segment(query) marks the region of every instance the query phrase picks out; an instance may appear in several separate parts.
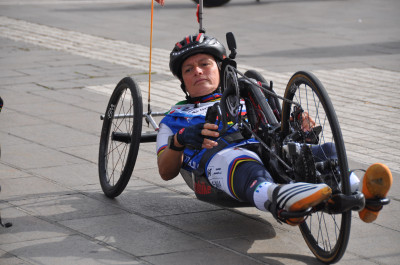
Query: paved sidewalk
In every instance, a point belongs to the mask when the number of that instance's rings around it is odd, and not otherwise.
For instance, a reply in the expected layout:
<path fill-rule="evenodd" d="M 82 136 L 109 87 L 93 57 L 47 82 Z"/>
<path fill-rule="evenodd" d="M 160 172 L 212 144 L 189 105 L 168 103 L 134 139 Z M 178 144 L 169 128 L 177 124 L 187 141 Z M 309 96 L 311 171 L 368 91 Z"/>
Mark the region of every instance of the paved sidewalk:
<path fill-rule="evenodd" d="M 207 204 L 197 200 L 180 177 L 166 183 L 158 176 L 154 143 L 142 144 L 134 172 L 126 190 L 115 200 L 106 199 L 100 188 L 97 172 L 97 156 L 101 124 L 99 117 L 104 111 L 113 87 L 123 76 L 131 76 L 140 83 L 145 103 L 147 98 L 147 58 L 136 54 L 146 54 L 146 46 L 23 21 L 0 15 L 0 94 L 6 103 L 0 115 L 0 139 L 2 155 L 0 161 L 0 209 L 3 222 L 12 222 L 13 226 L 6 229 L 0 227 L 0 264 L 319 264 L 308 249 L 297 228 L 278 224 L 270 215 L 251 208 L 228 209 Z M 339 264 L 398 264 L 400 237 L 400 187 L 397 183 L 400 175 L 400 163 L 397 151 L 400 147 L 398 85 L 400 81 L 400 72 L 374 67 L 351 67 L 341 70 L 320 69 L 314 71 L 329 91 L 340 120 L 352 168 L 366 168 L 369 162 L 384 161 L 394 172 L 395 184 L 390 193 L 391 204 L 384 209 L 376 223 L 364 224 L 354 213 L 349 247 Z M 180 88 L 166 68 L 168 50 L 156 49 L 158 61 L 153 67 L 152 101 L 156 110 L 162 110 L 181 98 Z M 278 72 L 257 68 L 273 82 L 281 95 L 292 72 Z M 241 65 L 241 70 L 255 67 Z"/>
<path fill-rule="evenodd" d="M 345 139 L 349 157 L 359 162 L 372 163 L 376 161 L 381 161 L 385 163 L 393 170 L 400 171 L 400 156 L 397 155 L 400 148 L 400 131 L 396 122 L 392 122 L 399 119 L 400 109 L 398 105 L 400 98 L 397 92 L 397 86 L 400 82 L 400 73 L 373 68 L 349 68 L 337 70 L 317 70 L 313 71 L 326 87 L 332 99 L 338 115 Z M 0 21 L 3 26 L 0 36 L 37 45 L 51 49 L 62 51 L 88 58 L 100 60 L 144 72 L 148 69 L 148 48 L 141 45 L 103 38 L 77 32 L 55 28 L 0 16 Z M 152 70 L 156 73 L 153 85 L 152 101 L 154 105 L 162 109 L 167 109 L 181 97 L 179 82 L 171 77 L 168 67 L 169 51 L 162 49 L 154 49 L 153 55 L 156 59 L 152 66 Z M 249 69 L 255 69 L 274 82 L 274 86 L 278 94 L 283 95 L 287 83 L 292 73 L 277 73 L 254 67 L 238 64 L 242 72 Z M 110 95 L 115 85 L 108 82 L 104 84 L 84 87 L 87 89 Z M 147 102 L 148 83 L 143 80 L 140 84 L 144 98 L 144 102 Z M 79 79 L 72 82 L 79 87 L 86 83 Z M 148 77 L 143 74 L 144 79 Z"/>

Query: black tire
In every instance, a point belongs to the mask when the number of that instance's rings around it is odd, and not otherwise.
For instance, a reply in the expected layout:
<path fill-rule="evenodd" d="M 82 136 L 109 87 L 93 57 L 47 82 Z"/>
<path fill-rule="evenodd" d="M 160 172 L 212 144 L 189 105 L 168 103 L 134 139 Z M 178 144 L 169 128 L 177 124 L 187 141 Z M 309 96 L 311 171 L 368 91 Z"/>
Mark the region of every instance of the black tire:
<path fill-rule="evenodd" d="M 262 83 L 268 84 L 267 80 L 257 71 L 253 70 L 250 70 L 246 71 L 244 75 L 250 78 L 252 78 L 256 80 L 261 82 Z"/>
<path fill-rule="evenodd" d="M 239 109 L 239 98 L 244 98 L 246 106 L 247 118 L 252 130 L 257 130 L 263 124 L 277 125 L 278 122 L 260 87 L 249 81 L 244 79 L 238 79 L 237 74 L 234 67 L 227 65 L 223 70 L 221 86 L 223 93 L 221 100 L 221 108 L 223 112 L 228 114 L 230 121 L 236 122 L 236 117 L 233 118 Z"/>
<path fill-rule="evenodd" d="M 225 4 L 229 2 L 231 0 L 203 0 L 203 3 L 204 7 L 217 7 Z M 197 3 L 198 5 L 199 1 L 200 0 L 195 0 L 193 1 Z"/>
<path fill-rule="evenodd" d="M 114 90 L 111 96 L 106 110 L 101 133 L 99 152 L 99 161 L 98 166 L 100 183 L 104 194 L 108 197 L 113 198 L 121 194 L 128 183 L 134 168 L 139 148 L 142 126 L 143 109 L 141 93 L 139 87 L 136 82 L 128 76 L 120 81 Z"/>
<path fill-rule="evenodd" d="M 316 141 L 317 148 L 321 148 L 321 145 L 325 143 L 333 143 L 336 149 L 338 166 L 328 170 L 328 174 L 330 178 L 323 181 L 332 187 L 333 191 L 338 191 L 348 195 L 350 194 L 349 178 L 347 157 L 340 127 L 331 101 L 325 89 L 321 83 L 313 74 L 306 72 L 297 72 L 291 78 L 288 83 L 285 93 L 285 98 L 301 104 L 304 111 L 309 113 L 310 117 L 315 120 L 316 126 L 322 126 L 322 131 Z M 351 211 L 340 214 L 331 214 L 321 211 L 317 211 L 307 218 L 305 222 L 300 225 L 300 229 L 305 240 L 308 246 L 315 256 L 321 261 L 327 263 L 333 263 L 338 261 L 343 255 L 346 249 L 348 243 L 351 225 Z M 282 109 L 282 119 L 281 128 L 284 137 L 290 134 L 295 126 L 293 122 L 289 122 L 291 115 L 294 111 L 294 104 L 287 102 L 283 102 Z"/>
<path fill-rule="evenodd" d="M 247 77 L 254 79 L 262 83 L 262 86 L 275 94 L 276 94 L 274 90 L 270 87 L 270 85 L 266 79 L 258 72 L 254 70 L 247 70 L 244 75 Z M 273 110 L 274 114 L 278 121 L 280 121 L 281 117 L 281 107 L 278 98 L 272 96 L 267 94 L 268 93 L 264 92 L 265 97 L 267 98 L 271 108 Z"/>
<path fill-rule="evenodd" d="M 254 85 L 250 85 L 245 91 L 241 91 L 241 95 L 245 100 L 246 106 L 247 116 L 249 120 L 252 125 L 259 124 L 261 115 L 265 117 L 265 123 L 272 125 L 277 125 L 278 122 L 273 112 L 266 99 L 264 94 L 259 87 Z M 256 127 L 258 126 L 253 126 Z"/>

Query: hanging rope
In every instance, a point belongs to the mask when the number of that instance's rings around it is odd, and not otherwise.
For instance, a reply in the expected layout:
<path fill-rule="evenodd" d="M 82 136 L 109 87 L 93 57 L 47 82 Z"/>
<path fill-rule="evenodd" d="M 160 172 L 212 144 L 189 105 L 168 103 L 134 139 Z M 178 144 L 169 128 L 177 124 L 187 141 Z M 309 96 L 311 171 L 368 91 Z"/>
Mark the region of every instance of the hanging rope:
<path fill-rule="evenodd" d="M 151 113 L 150 103 L 151 99 L 150 97 L 151 83 L 151 71 L 152 53 L 152 44 L 153 26 L 153 16 L 154 4 L 154 0 L 152 0 L 151 5 L 151 21 L 150 38 L 150 46 L 149 63 L 149 73 L 148 98 L 148 113 Z"/>

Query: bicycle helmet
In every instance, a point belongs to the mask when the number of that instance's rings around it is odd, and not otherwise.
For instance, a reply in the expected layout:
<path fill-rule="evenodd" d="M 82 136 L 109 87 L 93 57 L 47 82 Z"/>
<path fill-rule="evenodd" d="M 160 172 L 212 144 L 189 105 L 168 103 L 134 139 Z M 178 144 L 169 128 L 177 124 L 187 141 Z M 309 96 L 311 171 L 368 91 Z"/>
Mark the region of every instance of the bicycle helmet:
<path fill-rule="evenodd" d="M 183 62 L 189 57 L 196 54 L 201 53 L 209 54 L 213 56 L 217 60 L 222 61 L 226 56 L 226 52 L 225 48 L 215 37 L 207 36 L 203 33 L 198 33 L 200 34 L 187 36 L 181 41 L 176 43 L 175 46 L 170 54 L 170 62 L 169 64 L 171 72 L 176 76 L 181 79 L 181 67 Z"/>

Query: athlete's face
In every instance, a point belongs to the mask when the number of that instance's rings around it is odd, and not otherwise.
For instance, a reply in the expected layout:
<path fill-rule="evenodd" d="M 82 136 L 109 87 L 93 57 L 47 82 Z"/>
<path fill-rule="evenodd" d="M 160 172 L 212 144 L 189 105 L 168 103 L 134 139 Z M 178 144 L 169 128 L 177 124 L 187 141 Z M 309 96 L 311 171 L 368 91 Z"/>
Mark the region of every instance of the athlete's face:
<path fill-rule="evenodd" d="M 216 62 L 212 55 L 205 54 L 196 54 L 186 59 L 182 65 L 182 77 L 187 91 L 191 97 L 197 97 L 206 95 L 211 93 L 218 88 L 219 83 L 220 79 L 219 74 L 219 70 Z"/>

